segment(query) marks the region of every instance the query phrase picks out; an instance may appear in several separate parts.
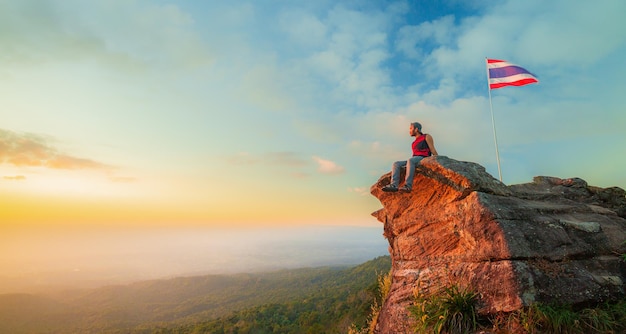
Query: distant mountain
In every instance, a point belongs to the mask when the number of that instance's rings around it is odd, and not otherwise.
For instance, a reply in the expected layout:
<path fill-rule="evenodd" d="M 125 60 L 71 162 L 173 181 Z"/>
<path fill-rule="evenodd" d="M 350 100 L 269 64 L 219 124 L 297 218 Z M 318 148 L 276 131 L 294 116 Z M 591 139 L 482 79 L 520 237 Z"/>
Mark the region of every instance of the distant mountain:
<path fill-rule="evenodd" d="M 195 329 L 210 326 L 229 329 L 228 322 L 238 317 L 245 318 L 252 314 L 273 314 L 281 326 L 291 325 L 293 321 L 309 327 L 319 324 L 329 329 L 330 321 L 335 328 L 347 328 L 352 322 L 364 320 L 375 297 L 377 275 L 384 274 L 390 270 L 390 258 L 386 256 L 377 258 L 355 267 L 321 267 L 250 274 L 214 275 L 146 281 L 125 285 L 103 287 L 97 289 L 55 292 L 45 295 L 14 294 L 0 295 L 0 333 L 154 333 L 191 333 Z M 251 326 L 271 325 L 272 318 L 260 322 L 248 321 Z M 307 320 L 301 317 L 306 314 Z"/>

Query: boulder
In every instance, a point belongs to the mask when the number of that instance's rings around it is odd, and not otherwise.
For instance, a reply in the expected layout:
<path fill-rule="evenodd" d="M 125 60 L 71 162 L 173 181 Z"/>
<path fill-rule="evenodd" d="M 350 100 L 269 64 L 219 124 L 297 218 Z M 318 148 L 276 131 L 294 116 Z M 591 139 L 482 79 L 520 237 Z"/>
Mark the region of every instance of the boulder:
<path fill-rule="evenodd" d="M 459 161 L 442 156 L 424 158 L 416 171 L 412 193 L 385 193 L 380 188 L 390 182 L 390 173 L 383 175 L 371 188 L 371 194 L 378 198 L 384 208 L 372 213 L 384 226 L 384 235 L 388 241 L 392 264 L 392 286 L 378 318 L 377 333 L 411 333 L 413 324 L 407 308 L 413 303 L 415 288 L 428 295 L 454 283 L 480 293 L 479 312 L 483 314 L 515 311 L 536 302 L 551 303 L 555 302 L 577 306 L 593 305 L 623 297 L 626 293 L 626 263 L 619 255 L 626 253 L 626 192 L 619 187 L 603 188 L 589 186 L 583 179 L 537 176 L 531 183 L 507 186 L 494 178 L 480 164 Z"/>

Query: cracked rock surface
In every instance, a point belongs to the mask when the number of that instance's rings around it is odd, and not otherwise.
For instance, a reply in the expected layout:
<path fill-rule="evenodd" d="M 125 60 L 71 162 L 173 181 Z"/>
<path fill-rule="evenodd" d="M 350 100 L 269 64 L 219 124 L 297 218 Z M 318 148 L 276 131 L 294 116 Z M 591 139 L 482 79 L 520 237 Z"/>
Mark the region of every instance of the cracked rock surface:
<path fill-rule="evenodd" d="M 619 255 L 626 253 L 626 192 L 619 187 L 603 188 L 590 186 L 582 179 L 538 176 L 530 183 L 507 186 L 488 174 L 483 167 L 475 163 L 458 161 L 444 156 L 424 158 L 416 171 L 412 193 L 385 193 L 380 188 L 390 182 L 390 174 L 383 175 L 371 188 L 371 194 L 378 198 L 384 208 L 372 213 L 384 226 L 384 235 L 388 241 L 392 264 L 392 287 L 379 315 L 377 332 L 382 333 L 404 333 L 413 330 L 407 308 L 412 303 L 414 290 L 419 289 L 423 293 L 432 293 L 451 284 L 470 288 L 480 293 L 480 313 L 511 312 L 536 302 L 570 304 L 576 306 L 594 305 L 626 296 L 626 264 Z"/>

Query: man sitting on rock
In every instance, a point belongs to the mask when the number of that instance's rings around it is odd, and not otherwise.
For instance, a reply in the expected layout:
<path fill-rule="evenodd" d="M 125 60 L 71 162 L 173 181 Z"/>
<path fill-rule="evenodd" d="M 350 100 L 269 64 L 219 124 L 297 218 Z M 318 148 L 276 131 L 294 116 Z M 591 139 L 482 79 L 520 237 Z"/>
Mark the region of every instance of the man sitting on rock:
<path fill-rule="evenodd" d="M 391 183 L 383 187 L 382 190 L 386 192 L 396 192 L 399 190 L 402 192 L 411 192 L 416 167 L 424 157 L 427 157 L 432 155 L 436 156 L 438 154 L 434 146 L 433 136 L 427 134 L 423 134 L 421 131 L 422 127 L 420 123 L 414 122 L 410 124 L 409 132 L 410 136 L 414 136 L 416 138 L 412 145 L 413 156 L 405 161 L 397 161 L 393 163 L 392 168 Z M 405 167 L 406 165 L 406 172 L 405 183 L 402 188 L 398 189 L 401 169 Z"/>

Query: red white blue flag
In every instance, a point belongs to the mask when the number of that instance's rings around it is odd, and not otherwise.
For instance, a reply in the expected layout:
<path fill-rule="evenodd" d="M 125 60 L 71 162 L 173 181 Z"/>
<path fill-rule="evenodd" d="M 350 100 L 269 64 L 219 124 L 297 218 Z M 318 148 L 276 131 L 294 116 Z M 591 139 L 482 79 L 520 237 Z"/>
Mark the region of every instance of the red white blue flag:
<path fill-rule="evenodd" d="M 489 89 L 494 89 L 501 88 L 505 86 L 521 86 L 539 82 L 535 76 L 527 70 L 517 65 L 501 60 L 491 59 L 487 59 L 487 65 L 489 84 Z"/>

